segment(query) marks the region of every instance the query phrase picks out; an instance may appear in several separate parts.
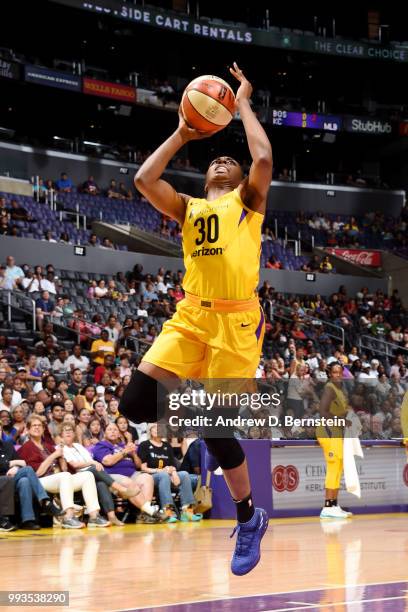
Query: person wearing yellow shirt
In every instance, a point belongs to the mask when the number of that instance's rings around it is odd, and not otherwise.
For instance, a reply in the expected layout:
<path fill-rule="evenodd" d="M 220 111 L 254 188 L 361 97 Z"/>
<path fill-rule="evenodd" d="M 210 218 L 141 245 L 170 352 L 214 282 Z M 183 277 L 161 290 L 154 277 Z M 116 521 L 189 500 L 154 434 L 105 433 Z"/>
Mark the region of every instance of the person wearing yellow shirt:
<path fill-rule="evenodd" d="M 337 498 L 343 469 L 343 446 L 344 428 L 340 426 L 330 426 L 321 424 L 316 429 L 316 437 L 323 451 L 326 462 L 325 497 L 325 503 L 319 518 L 348 518 L 352 514 L 345 511 L 339 506 Z M 329 380 L 324 389 L 320 404 L 320 410 L 321 416 L 330 419 L 334 417 L 345 418 L 348 411 L 348 399 L 342 388 L 343 376 L 343 367 L 339 362 L 334 362 L 329 367 Z"/>
<path fill-rule="evenodd" d="M 408 461 L 408 389 L 404 395 L 401 407 L 401 426 L 403 434 L 403 441 L 406 447 L 407 455 L 407 463 Z"/>
<path fill-rule="evenodd" d="M 108 330 L 104 329 L 101 332 L 101 338 L 92 342 L 91 349 L 91 357 L 95 365 L 103 365 L 104 363 L 105 356 L 109 354 L 115 355 L 115 347 L 113 342 L 109 338 Z"/>

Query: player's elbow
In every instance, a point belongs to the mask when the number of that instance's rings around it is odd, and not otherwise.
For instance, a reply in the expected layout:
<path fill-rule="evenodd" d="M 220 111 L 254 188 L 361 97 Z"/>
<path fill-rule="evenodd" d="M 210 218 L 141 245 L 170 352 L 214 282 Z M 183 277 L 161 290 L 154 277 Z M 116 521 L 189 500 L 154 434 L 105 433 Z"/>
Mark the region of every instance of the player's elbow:
<path fill-rule="evenodd" d="M 273 161 L 272 156 L 272 152 L 271 148 L 267 147 L 267 148 L 262 149 L 258 154 L 256 158 L 255 163 L 260 166 L 267 168 L 272 166 Z"/>
<path fill-rule="evenodd" d="M 134 184 L 136 188 L 140 191 L 143 191 L 143 188 L 146 184 L 146 177 L 143 171 L 141 173 L 140 169 L 136 174 L 134 178 Z"/>

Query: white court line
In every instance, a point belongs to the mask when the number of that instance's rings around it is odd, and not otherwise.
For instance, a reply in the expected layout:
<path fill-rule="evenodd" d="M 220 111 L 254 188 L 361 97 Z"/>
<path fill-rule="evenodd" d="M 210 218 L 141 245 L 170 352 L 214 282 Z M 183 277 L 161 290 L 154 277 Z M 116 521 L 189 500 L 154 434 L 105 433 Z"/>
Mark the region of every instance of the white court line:
<path fill-rule="evenodd" d="M 248 594 L 222 597 L 218 598 L 199 600 L 193 600 L 180 602 L 176 602 L 156 605 L 147 605 L 123 609 L 123 608 L 111 610 L 107 612 L 131 612 L 139 610 L 153 609 L 157 609 L 174 606 L 208 603 L 213 603 L 238 599 L 263 597 L 281 595 L 300 593 L 305 593 L 342 588 L 366 587 L 368 586 L 387 585 L 408 582 L 408 578 L 404 580 L 376 582 L 346 584 L 342 585 L 307 588 L 303 589 L 292 590 L 281 592 L 271 592 L 259 594 Z M 295 610 L 295 608 L 290 608 L 288 609 L 282 609 L 271 611 L 265 610 L 261 612 L 283 612 L 287 610 Z M 359 600 L 351 603 L 358 603 L 365 600 Z"/>
<path fill-rule="evenodd" d="M 322 604 L 312 604 L 315 609 L 325 607 L 335 607 L 340 605 L 355 604 L 367 603 L 376 602 L 386 602 L 392 600 L 406 599 L 406 596 L 396 596 L 394 597 L 389 597 L 370 599 L 354 600 L 335 602 L 329 602 Z M 289 612 L 299 610 L 306 610 L 310 609 L 310 604 L 306 603 L 299 607 L 283 608 L 266 610 L 262 610 L 262 612 Z M 286 603 L 292 603 L 291 601 Z"/>

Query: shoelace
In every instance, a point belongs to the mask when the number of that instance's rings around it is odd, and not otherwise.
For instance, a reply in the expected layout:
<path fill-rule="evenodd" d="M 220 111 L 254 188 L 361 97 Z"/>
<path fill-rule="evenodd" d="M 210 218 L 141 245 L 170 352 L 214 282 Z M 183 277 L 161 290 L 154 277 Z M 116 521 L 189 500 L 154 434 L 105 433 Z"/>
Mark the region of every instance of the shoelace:
<path fill-rule="evenodd" d="M 241 525 L 237 524 L 234 529 L 230 537 L 231 539 L 237 531 L 237 538 L 236 555 L 239 556 L 246 555 L 246 549 L 251 546 L 252 542 L 253 531 L 241 531 Z"/>

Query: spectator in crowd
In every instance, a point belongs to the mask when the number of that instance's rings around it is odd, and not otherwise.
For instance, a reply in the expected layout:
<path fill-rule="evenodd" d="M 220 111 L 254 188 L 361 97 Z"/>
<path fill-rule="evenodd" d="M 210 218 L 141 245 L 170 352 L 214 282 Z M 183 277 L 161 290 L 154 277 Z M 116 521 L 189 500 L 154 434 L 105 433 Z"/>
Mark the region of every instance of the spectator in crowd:
<path fill-rule="evenodd" d="M 26 465 L 25 461 L 19 457 L 13 445 L 13 441 L 2 441 L 2 426 L 0 422 L 0 476 L 6 476 L 12 480 L 20 502 L 21 520 L 20 528 L 27 530 L 38 530 L 40 527 L 36 519 L 33 504 L 33 499 L 37 500 L 42 510 L 52 516 L 60 516 L 61 512 L 52 502 L 44 488 L 40 482 L 32 467 Z"/>
<path fill-rule="evenodd" d="M 115 247 L 111 240 L 107 237 L 104 237 L 102 241 L 102 248 L 114 249 Z"/>
<path fill-rule="evenodd" d="M 102 279 L 98 281 L 97 286 L 94 291 L 94 295 L 96 299 L 99 299 L 107 297 L 108 291 L 108 289 L 104 280 Z"/>
<path fill-rule="evenodd" d="M 98 239 L 96 234 L 92 233 L 90 236 L 89 241 L 85 244 L 88 246 L 94 247 L 99 246 L 99 244 Z"/>
<path fill-rule="evenodd" d="M 120 192 L 115 179 L 111 179 L 109 186 L 106 191 L 106 194 L 108 198 L 117 199 L 123 199 L 123 197 Z"/>
<path fill-rule="evenodd" d="M 119 193 L 122 197 L 124 199 L 128 200 L 132 200 L 133 198 L 132 192 L 131 189 L 127 188 L 123 182 L 122 181 L 119 185 Z"/>
<path fill-rule="evenodd" d="M 76 437 L 79 443 L 83 445 L 83 437 L 88 428 L 92 413 L 85 407 L 78 411 L 78 423 L 76 427 Z"/>
<path fill-rule="evenodd" d="M 78 344 L 74 345 L 72 354 L 68 357 L 67 361 L 67 365 L 72 373 L 76 368 L 82 371 L 80 372 L 85 372 L 89 371 L 90 365 L 88 357 L 82 355 L 82 347 Z"/>
<path fill-rule="evenodd" d="M 61 425 L 64 419 L 65 412 L 63 403 L 56 402 L 52 405 L 50 413 L 51 417 L 48 423 L 48 429 L 54 441 L 60 433 Z"/>
<path fill-rule="evenodd" d="M 98 494 L 103 510 L 107 516 L 109 523 L 116 526 L 124 526 L 124 523 L 116 517 L 114 502 L 112 497 L 111 490 L 124 499 L 136 499 L 141 490 L 135 485 L 131 479 L 123 479 L 122 483 L 115 481 L 110 474 L 106 472 L 103 465 L 97 461 L 93 459 L 88 450 L 82 445 L 75 441 L 75 428 L 71 425 L 66 423 L 62 425 L 61 434 L 63 445 L 63 456 L 69 466 L 77 473 L 89 472 L 93 474 L 96 483 Z"/>
<path fill-rule="evenodd" d="M 333 267 L 329 260 L 329 258 L 328 256 L 324 256 L 319 266 L 320 271 L 326 273 L 331 272 L 333 269 Z"/>
<path fill-rule="evenodd" d="M 92 175 L 88 177 L 87 181 L 84 182 L 82 186 L 82 190 L 83 192 L 88 194 L 89 195 L 93 195 L 95 196 L 100 194 L 100 190 L 95 181 L 93 176 Z"/>
<path fill-rule="evenodd" d="M 76 368 L 71 371 L 71 382 L 67 390 L 68 394 L 72 399 L 79 395 L 83 387 L 83 372 L 80 368 Z"/>
<path fill-rule="evenodd" d="M 91 348 L 91 355 L 94 365 L 100 365 L 104 363 L 104 359 L 107 354 L 115 355 L 115 349 L 114 344 L 109 338 L 108 330 L 104 329 L 101 332 L 101 337 L 97 340 L 93 340 Z"/>
<path fill-rule="evenodd" d="M 94 446 L 103 438 L 104 434 L 101 422 L 100 416 L 95 416 L 90 419 L 87 428 L 83 433 L 82 436 L 83 445 L 88 448 Z M 105 408 L 103 402 L 101 402 L 104 408 Z"/>
<path fill-rule="evenodd" d="M 93 405 L 96 398 L 96 391 L 94 386 L 88 384 L 82 389 L 80 394 L 76 395 L 74 402 L 75 407 L 79 414 L 84 407 L 88 412 L 92 414 L 94 410 Z"/>
<path fill-rule="evenodd" d="M 118 427 L 114 423 L 110 423 L 106 428 L 103 440 L 95 445 L 93 452 L 94 459 L 103 465 L 105 469 L 112 477 L 117 482 L 124 483 L 123 477 L 131 478 L 136 485 L 140 488 L 140 492 L 137 498 L 131 499 L 132 503 L 141 510 L 141 521 L 146 523 L 155 522 L 161 522 L 163 519 L 163 514 L 157 511 L 151 503 L 154 485 L 152 476 L 146 473 L 141 473 L 136 470 L 141 468 L 141 463 L 136 453 L 136 448 L 134 444 L 124 444 L 120 442 L 120 436 Z"/>
<path fill-rule="evenodd" d="M 192 490 L 191 481 L 187 472 L 181 471 L 177 471 L 177 464 L 171 446 L 166 442 L 164 442 L 158 434 L 157 424 L 151 424 L 148 429 L 148 433 L 149 439 L 141 443 L 138 449 L 138 454 L 142 463 L 142 470 L 153 475 L 154 482 L 157 487 L 161 506 L 165 512 L 169 522 L 175 522 L 178 520 L 174 508 L 174 504 L 171 492 L 171 486 L 178 488 L 180 492 L 181 502 L 182 508 L 181 521 L 200 521 L 201 515 L 195 514 L 194 509 L 195 501 Z"/>
<path fill-rule="evenodd" d="M 62 172 L 60 177 L 61 178 L 56 181 L 55 186 L 57 190 L 58 191 L 64 193 L 70 193 L 74 190 L 74 186 L 72 181 L 68 176 L 66 172 Z"/>
<path fill-rule="evenodd" d="M 13 287 L 17 289 L 21 287 L 21 284 L 24 277 L 24 273 L 22 269 L 18 266 L 16 266 L 14 257 L 8 256 L 6 259 L 5 279 L 13 284 Z"/>
<path fill-rule="evenodd" d="M 138 438 L 137 430 L 135 428 L 131 427 L 129 422 L 127 418 L 123 416 L 120 416 L 115 419 L 115 423 L 119 429 L 120 435 L 120 439 L 125 445 L 129 443 L 136 442 Z"/>
<path fill-rule="evenodd" d="M 271 255 L 266 265 L 266 268 L 271 269 L 282 269 L 282 265 L 280 261 L 278 260 L 276 256 L 272 255 Z"/>
<path fill-rule="evenodd" d="M 110 524 L 99 513 L 100 507 L 98 501 L 96 486 L 93 474 L 89 472 L 81 472 L 74 474 L 68 473 L 66 463 L 63 457 L 63 446 L 54 447 L 43 440 L 44 426 L 40 416 L 31 416 L 27 421 L 30 439 L 18 451 L 19 457 L 34 469 L 42 485 L 47 492 L 60 495 L 62 508 L 65 512 L 61 524 L 62 528 L 78 529 L 86 526 L 74 516 L 74 505 L 73 496 L 75 491 L 81 491 L 84 498 L 89 516 L 88 527 L 106 527 Z"/>
<path fill-rule="evenodd" d="M 27 210 L 18 203 L 16 199 L 11 200 L 10 217 L 11 221 L 16 221 L 31 222 L 35 220 L 28 214 Z"/>
<path fill-rule="evenodd" d="M 36 315 L 38 327 L 41 331 L 43 329 L 44 319 L 48 316 L 53 316 L 55 304 L 50 298 L 50 295 L 48 291 L 43 291 L 40 298 L 37 299 L 35 303 L 36 307 Z"/>
<path fill-rule="evenodd" d="M 38 182 L 35 181 L 33 185 L 33 194 L 35 199 L 40 203 L 45 203 L 46 201 L 48 189 L 44 182 L 43 178 L 39 177 Z"/>
<path fill-rule="evenodd" d="M 52 233 L 49 229 L 44 232 L 44 236 L 43 241 L 46 241 L 50 243 L 57 243 L 57 242 L 54 238 Z"/>

